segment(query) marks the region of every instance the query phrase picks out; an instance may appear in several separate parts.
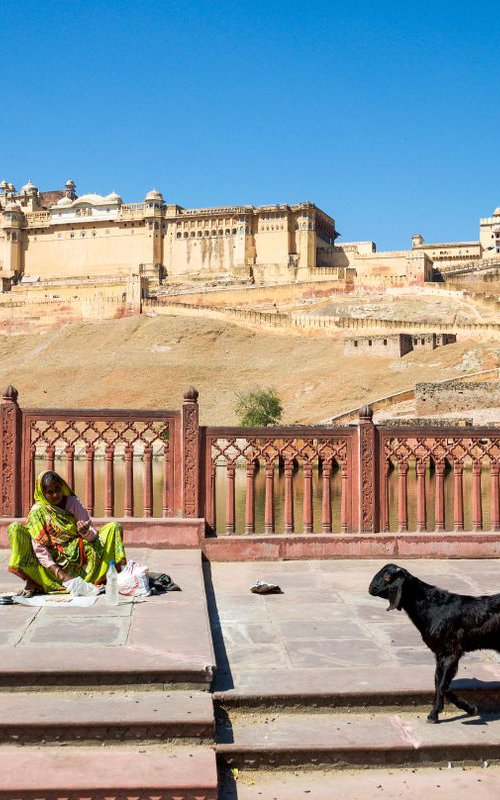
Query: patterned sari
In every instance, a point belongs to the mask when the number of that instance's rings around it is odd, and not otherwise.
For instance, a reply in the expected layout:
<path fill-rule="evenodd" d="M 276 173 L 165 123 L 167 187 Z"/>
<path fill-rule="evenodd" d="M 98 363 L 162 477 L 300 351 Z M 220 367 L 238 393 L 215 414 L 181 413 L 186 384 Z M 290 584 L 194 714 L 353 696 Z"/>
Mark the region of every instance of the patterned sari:
<path fill-rule="evenodd" d="M 122 527 L 117 523 L 108 523 L 101 528 L 93 542 L 89 542 L 79 533 L 74 515 L 57 506 L 53 506 L 45 497 L 42 490 L 42 480 L 44 471 L 37 478 L 34 496 L 35 502 L 28 515 L 25 526 L 15 522 L 8 526 L 8 534 L 12 552 L 9 564 L 9 570 L 23 579 L 38 585 L 43 592 L 60 591 L 63 587 L 51 570 L 40 563 L 33 549 L 32 542 L 37 542 L 47 550 L 57 566 L 74 577 L 79 576 L 91 583 L 104 583 L 108 566 L 111 559 L 118 566 L 126 561 L 125 552 L 122 541 Z M 63 478 L 59 478 L 62 488 L 63 498 L 75 495 Z"/>

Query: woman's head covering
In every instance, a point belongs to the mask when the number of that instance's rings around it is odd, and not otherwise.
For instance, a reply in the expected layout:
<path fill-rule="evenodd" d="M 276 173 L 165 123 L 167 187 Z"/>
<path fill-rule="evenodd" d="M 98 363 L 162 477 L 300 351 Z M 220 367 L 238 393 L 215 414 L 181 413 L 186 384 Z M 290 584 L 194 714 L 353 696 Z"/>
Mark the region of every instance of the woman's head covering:
<path fill-rule="evenodd" d="M 46 507 L 54 508 L 46 498 L 43 492 L 42 483 L 44 476 L 50 473 L 54 476 L 54 480 L 57 479 L 61 486 L 63 497 L 73 496 L 74 493 L 64 479 L 59 476 L 58 474 L 51 470 L 45 470 L 39 474 L 36 480 L 34 495 L 35 502 Z"/>

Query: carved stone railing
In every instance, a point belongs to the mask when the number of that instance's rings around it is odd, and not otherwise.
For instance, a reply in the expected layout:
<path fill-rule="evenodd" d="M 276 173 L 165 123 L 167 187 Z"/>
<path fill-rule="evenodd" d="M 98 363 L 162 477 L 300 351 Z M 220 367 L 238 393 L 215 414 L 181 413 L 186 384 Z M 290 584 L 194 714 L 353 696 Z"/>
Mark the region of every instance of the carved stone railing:
<path fill-rule="evenodd" d="M 301 519 L 301 532 L 308 534 L 314 531 L 313 473 L 316 474 L 321 494 L 320 531 L 332 533 L 332 472 L 337 471 L 340 477 L 338 504 L 339 530 L 345 532 L 354 528 L 357 521 L 356 497 L 357 433 L 354 428 L 262 428 L 207 428 L 205 435 L 205 513 L 208 532 L 232 534 L 236 532 L 236 471 L 244 470 L 245 481 L 244 502 L 244 532 L 249 535 L 256 532 L 256 474 L 262 470 L 264 474 L 264 509 L 263 532 L 268 535 L 278 532 L 289 534 L 297 531 L 294 498 L 297 484 L 300 478 L 302 500 Z M 217 471 L 222 469 L 225 486 L 225 524 L 222 532 L 217 512 Z M 278 527 L 276 519 L 277 476 L 283 479 L 282 517 Z"/>
<path fill-rule="evenodd" d="M 453 521 L 453 531 L 463 531 L 466 509 L 471 517 L 471 527 L 473 531 L 489 530 L 500 531 L 499 477 L 500 459 L 500 430 L 488 428 L 468 428 L 462 433 L 455 428 L 425 429 L 391 428 L 378 428 L 379 445 L 380 499 L 379 530 L 389 531 L 390 523 L 389 495 L 391 474 L 397 482 L 397 528 L 401 533 L 409 530 L 409 513 L 413 501 L 416 532 L 431 530 L 442 532 L 448 527 L 446 523 L 445 478 L 452 478 L 448 483 L 452 497 Z M 413 474 L 414 491 L 410 492 L 408 482 L 410 470 Z M 464 482 L 466 475 L 471 484 L 470 491 L 464 494 Z M 484 524 L 485 511 L 489 517 L 488 526 Z M 451 501 L 447 505 L 451 512 Z"/>
<path fill-rule="evenodd" d="M 92 514 L 98 506 L 104 517 L 121 516 L 205 518 L 207 535 L 257 534 L 272 535 L 397 532 L 500 531 L 500 430 L 494 428 L 411 425 L 375 426 L 371 407 L 361 408 L 357 426 L 199 427 L 198 392 L 191 387 L 185 393 L 180 411 L 45 409 L 21 409 L 16 389 L 9 385 L 0 404 L 0 517 L 19 517 L 26 514 L 32 502 L 36 471 L 56 468 L 78 492 Z"/>

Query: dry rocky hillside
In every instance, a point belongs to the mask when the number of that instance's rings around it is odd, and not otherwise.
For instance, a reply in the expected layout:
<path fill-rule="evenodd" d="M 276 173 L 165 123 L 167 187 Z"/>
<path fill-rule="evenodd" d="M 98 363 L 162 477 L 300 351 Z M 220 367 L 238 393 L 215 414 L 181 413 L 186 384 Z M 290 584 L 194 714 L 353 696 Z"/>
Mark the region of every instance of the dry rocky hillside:
<path fill-rule="evenodd" d="M 22 407 L 88 407 L 178 408 L 184 391 L 192 383 L 199 391 L 201 424 L 236 424 L 234 412 L 237 393 L 252 385 L 274 386 L 283 400 L 285 423 L 314 423 L 382 396 L 412 387 L 416 382 L 441 380 L 496 366 L 500 363 L 500 342 L 467 339 L 431 352 L 411 353 L 401 359 L 345 357 L 342 352 L 342 340 L 329 337 L 309 337 L 299 333 L 276 334 L 241 327 L 221 321 L 204 318 L 142 316 L 94 323 L 80 323 L 62 326 L 58 330 L 15 336 L 0 335 L 0 367 L 1 389 L 12 383 L 19 391 L 19 401 Z"/>

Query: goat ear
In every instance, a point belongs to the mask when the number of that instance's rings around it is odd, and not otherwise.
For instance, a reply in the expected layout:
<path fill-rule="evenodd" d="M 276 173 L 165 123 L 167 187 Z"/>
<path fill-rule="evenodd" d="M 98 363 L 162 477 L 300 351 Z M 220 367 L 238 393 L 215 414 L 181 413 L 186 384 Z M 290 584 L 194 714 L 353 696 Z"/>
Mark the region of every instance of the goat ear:
<path fill-rule="evenodd" d="M 394 580 L 388 587 L 388 593 L 389 605 L 387 610 L 396 610 L 400 611 L 402 607 L 402 595 L 404 580 L 404 576 L 400 575 L 394 579 Z"/>

